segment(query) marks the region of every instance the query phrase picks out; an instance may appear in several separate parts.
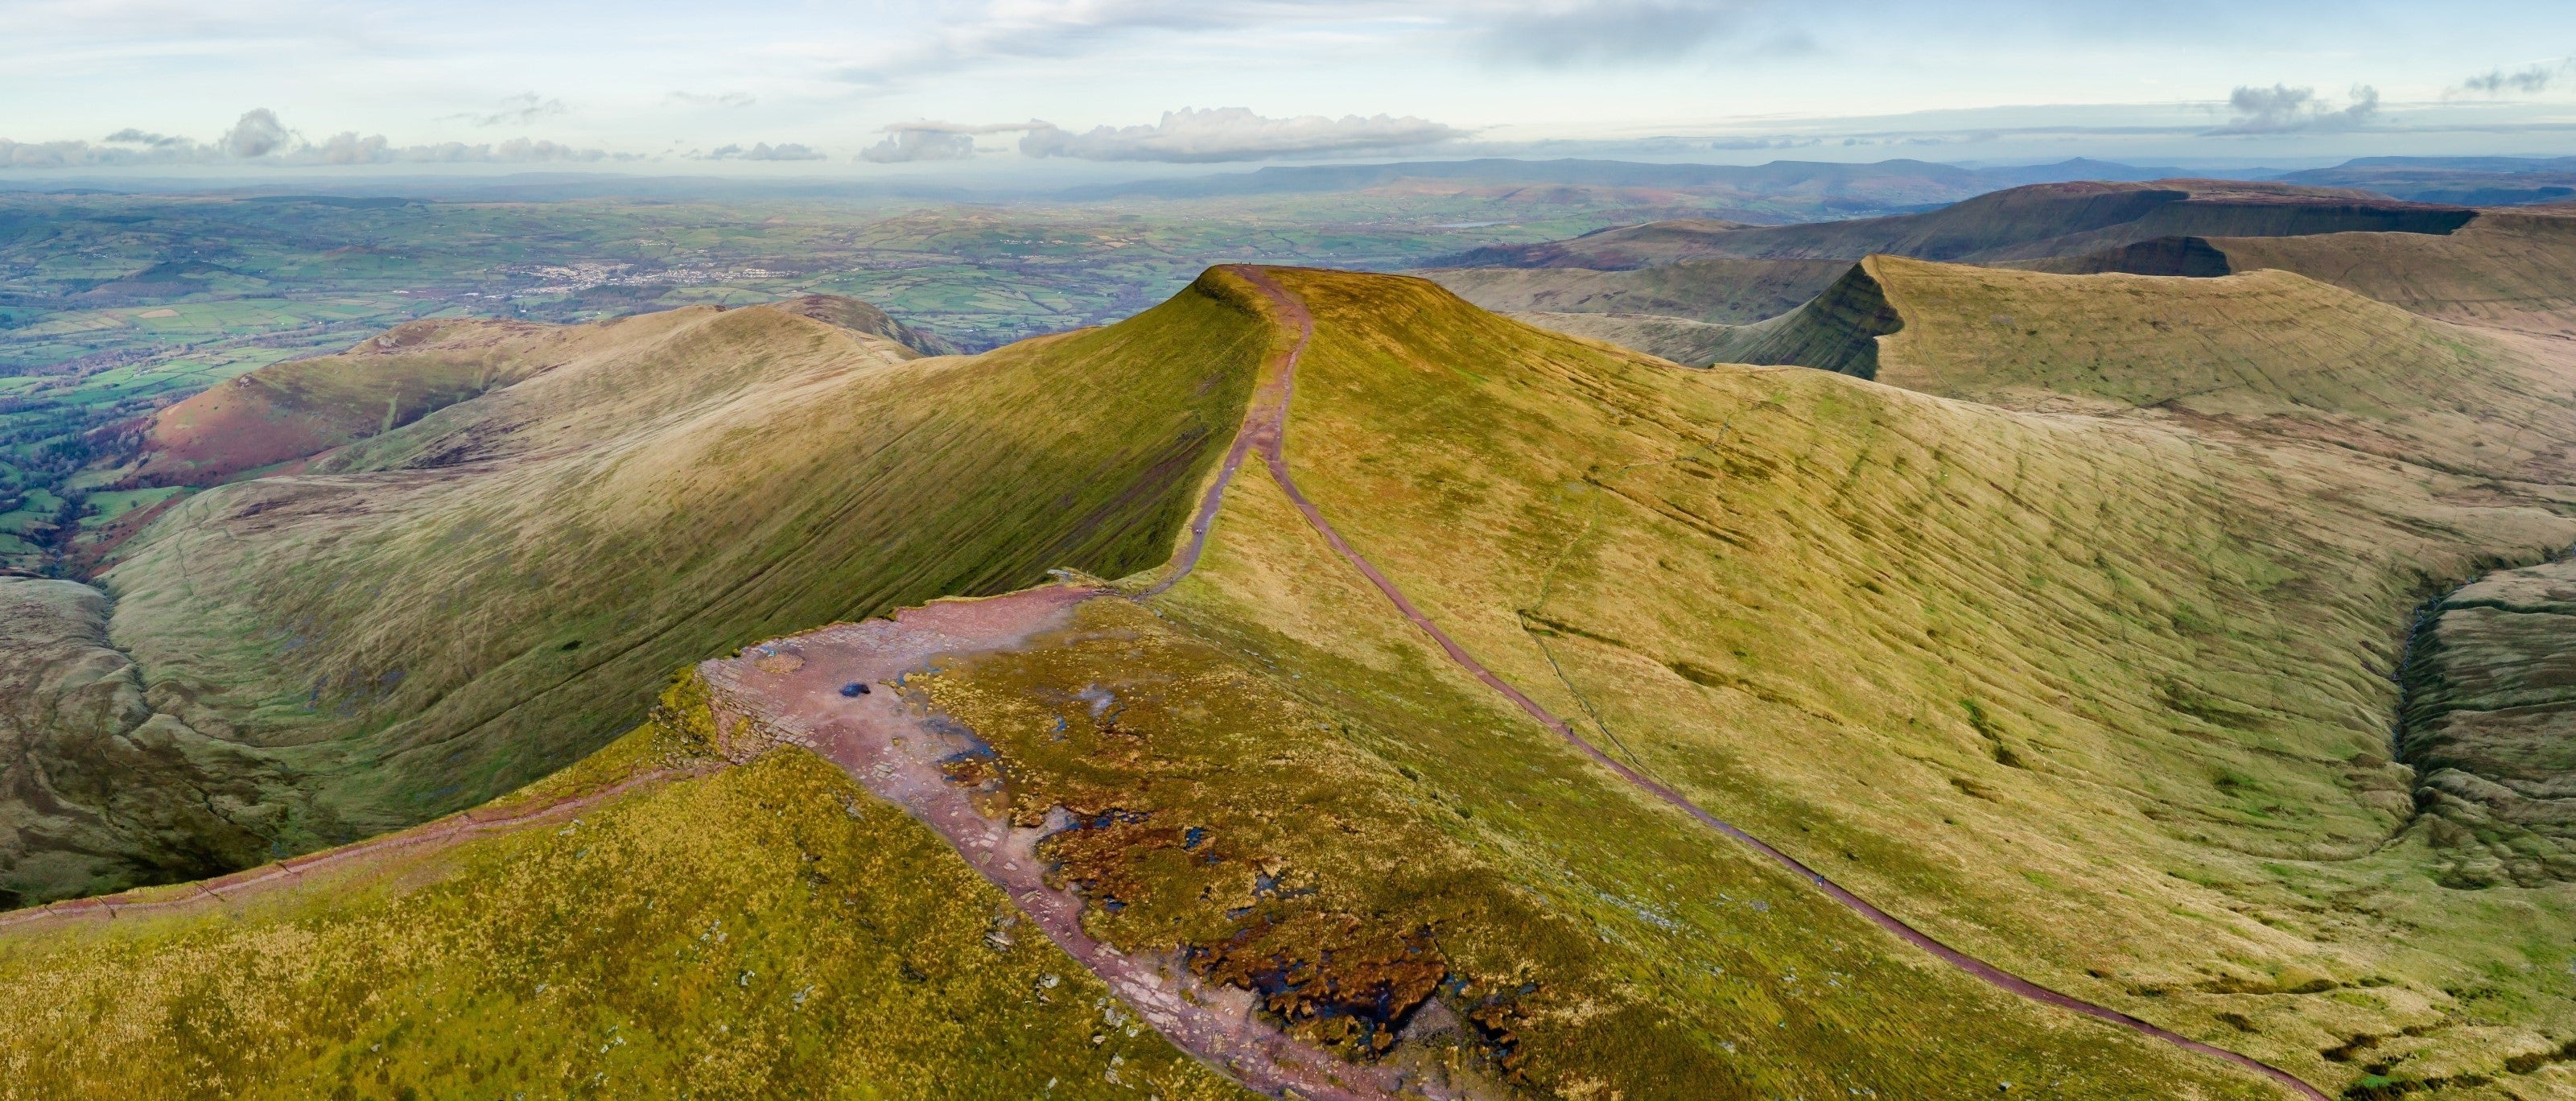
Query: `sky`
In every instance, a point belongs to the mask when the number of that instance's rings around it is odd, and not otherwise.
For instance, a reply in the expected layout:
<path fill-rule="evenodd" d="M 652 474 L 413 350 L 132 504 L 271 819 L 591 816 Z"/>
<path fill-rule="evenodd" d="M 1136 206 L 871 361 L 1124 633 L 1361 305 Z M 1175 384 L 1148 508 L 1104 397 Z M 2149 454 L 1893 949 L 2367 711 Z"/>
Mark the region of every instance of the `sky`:
<path fill-rule="evenodd" d="M 0 173 L 27 174 L 522 171 L 539 165 L 645 172 L 1004 178 L 1233 170 L 1264 163 L 1504 156 L 1593 156 L 1740 164 L 1776 159 L 2014 163 L 2087 156 L 2145 164 L 2306 166 L 2366 155 L 2576 155 L 2576 3 L 2212 0 L 901 0 L 744 6 L 597 0 L 0 0 Z"/>

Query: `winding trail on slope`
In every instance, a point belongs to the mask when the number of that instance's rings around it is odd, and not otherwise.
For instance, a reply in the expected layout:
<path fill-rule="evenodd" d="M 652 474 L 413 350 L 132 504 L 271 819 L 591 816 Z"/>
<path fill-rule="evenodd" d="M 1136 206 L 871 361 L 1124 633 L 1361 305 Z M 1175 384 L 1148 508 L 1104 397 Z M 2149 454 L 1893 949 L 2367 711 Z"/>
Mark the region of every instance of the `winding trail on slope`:
<path fill-rule="evenodd" d="M 2259 1073 L 2313 1101 L 2330 1101 L 2324 1093 L 2288 1072 L 2251 1057 L 2188 1038 L 2132 1016 L 2034 983 L 1943 943 L 1863 899 L 1784 852 L 1717 817 L 1670 788 L 1613 759 L 1565 722 L 1486 668 L 1406 598 L 1386 576 L 1346 542 L 1295 484 L 1284 457 L 1284 427 L 1297 364 L 1313 335 L 1314 321 L 1304 303 L 1258 267 L 1236 266 L 1228 270 L 1254 284 L 1279 308 L 1282 323 L 1296 325 L 1299 334 L 1278 375 L 1278 415 L 1248 418 L 1226 467 L 1229 478 L 1247 443 L 1258 449 L 1273 479 L 1319 535 L 1405 617 L 1441 647 L 1451 661 L 1568 741 L 1590 759 L 1704 824 L 1756 850 L 1883 929 L 1998 988 L 2030 1000 L 2084 1014 L 2149 1037 Z M 1194 566 L 1210 517 L 1226 483 L 1222 478 L 1210 492 L 1187 555 Z M 1186 566 L 1150 591 L 1160 592 L 1188 570 Z"/>

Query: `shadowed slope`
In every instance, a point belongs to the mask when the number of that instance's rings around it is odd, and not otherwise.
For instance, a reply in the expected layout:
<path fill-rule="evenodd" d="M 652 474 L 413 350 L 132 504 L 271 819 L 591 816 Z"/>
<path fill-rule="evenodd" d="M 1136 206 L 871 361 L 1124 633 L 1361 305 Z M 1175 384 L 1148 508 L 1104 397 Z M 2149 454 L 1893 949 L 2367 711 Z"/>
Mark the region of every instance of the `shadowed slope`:
<path fill-rule="evenodd" d="M 333 452 L 310 473 L 234 484 L 187 499 L 140 536 L 103 580 L 118 602 L 111 635 L 141 666 L 147 702 L 183 746 L 253 746 L 261 768 L 233 772 L 209 807 L 282 853 L 345 840 L 470 804 L 577 758 L 636 720 L 646 691 L 672 668 L 756 638 L 948 594 L 1016 589 L 1060 565 L 1117 574 L 1160 560 L 1186 512 L 1188 492 L 1226 439 L 1269 331 L 1248 309 L 1202 287 L 1120 326 L 1024 343 L 976 358 L 901 359 L 887 343 L 772 310 L 691 308 L 585 328 L 585 351 L 534 377 Z M 35 899 L 95 885 L 8 881 Z"/>

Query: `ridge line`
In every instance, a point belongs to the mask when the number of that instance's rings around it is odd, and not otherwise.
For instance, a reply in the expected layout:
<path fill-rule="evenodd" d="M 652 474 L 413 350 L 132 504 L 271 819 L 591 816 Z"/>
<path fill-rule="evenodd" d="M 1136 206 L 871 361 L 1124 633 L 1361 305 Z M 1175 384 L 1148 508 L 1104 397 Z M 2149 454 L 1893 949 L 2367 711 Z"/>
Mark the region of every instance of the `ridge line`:
<path fill-rule="evenodd" d="M 1283 457 L 1286 402 L 1292 394 L 1296 366 L 1313 335 L 1314 319 L 1304 303 L 1271 278 L 1265 268 L 1236 264 L 1225 269 L 1253 283 L 1282 311 L 1281 321 L 1299 326 L 1299 337 L 1280 370 L 1278 414 L 1256 425 L 1250 416 L 1234 451 L 1256 442 L 1275 482 L 1327 543 L 1385 596 L 1395 609 L 1432 639 L 1456 665 L 1574 745 L 1583 754 L 1639 788 L 1770 859 L 1891 934 L 1997 988 L 2032 1001 L 2086 1015 L 2142 1035 L 2258 1073 L 2312 1101 L 2329 1101 L 2327 1095 L 2298 1077 L 2253 1057 L 2186 1037 L 2133 1016 L 2035 983 L 1944 943 L 1865 900 L 1790 855 L 1714 815 L 1676 791 L 1615 760 L 1559 718 L 1485 667 L 1414 605 L 1380 570 L 1354 550 L 1295 484 Z M 1203 520 L 1188 554 L 1193 566 L 1205 534 Z M 1202 510 L 1211 513 L 1227 479 L 1221 478 Z M 1178 579 L 1179 573 L 1150 591 L 1159 592 Z M 1237 461 L 1229 454 L 1228 478 Z"/>

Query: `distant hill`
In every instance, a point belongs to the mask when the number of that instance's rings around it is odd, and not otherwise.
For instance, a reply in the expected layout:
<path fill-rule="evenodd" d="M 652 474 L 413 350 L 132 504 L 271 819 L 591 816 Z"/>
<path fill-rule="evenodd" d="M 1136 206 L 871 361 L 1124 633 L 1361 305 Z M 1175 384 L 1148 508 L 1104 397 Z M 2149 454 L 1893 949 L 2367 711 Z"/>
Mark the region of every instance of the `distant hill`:
<path fill-rule="evenodd" d="M 2556 336 L 2576 335 L 2576 204 L 2481 211 L 2451 234 L 2336 233 L 2294 237 L 2190 237 L 2160 238 L 2100 251 L 2015 265 L 2048 272 L 2212 276 L 2271 268 L 2293 271 L 2423 315 L 2454 321 Z"/>
<path fill-rule="evenodd" d="M 408 323 L 362 342 L 341 355 L 291 361 L 235 378 L 159 411 L 139 426 L 123 426 L 98 433 L 101 442 L 132 449 L 136 457 L 123 476 L 125 484 L 145 486 L 207 486 L 396 429 L 442 408 L 527 379 L 615 340 L 610 329 L 474 319 L 434 319 Z M 839 296 L 809 295 L 768 307 L 894 343 L 900 355 L 957 354 L 954 344 L 901 324 L 867 303 Z"/>
<path fill-rule="evenodd" d="M 1817 300 L 1775 321 L 1738 328 L 1720 358 L 1820 367 L 1946 397 L 2022 408 L 2071 398 L 2166 412 L 2224 427 L 2262 422 L 2268 435 L 2324 441 L 2434 469 L 2514 481 L 2576 484 L 2576 398 L 2563 389 L 2566 356 L 2458 328 L 2284 270 L 2266 270 L 2211 280 L 2110 274 L 2069 276 L 1880 257 L 1861 262 Z"/>
<path fill-rule="evenodd" d="M 1426 267 L 1557 267 L 1621 270 L 1713 257 L 1756 259 L 1858 259 L 1875 253 L 1972 263 L 2074 254 L 2162 237 L 2182 235 L 2279 236 L 2355 231 L 2447 234 L 2473 217 L 2466 208 L 2401 202 L 2357 191 L 2241 181 L 2163 180 L 2150 183 L 2080 182 L 2030 185 L 1988 194 L 1923 213 L 1784 226 L 1750 227 L 1721 222 L 1673 221 L 1605 230 L 1564 241 L 1476 249 L 1439 258 Z"/>
<path fill-rule="evenodd" d="M 2050 165 L 1972 168 L 1912 160 L 1853 163 L 1778 161 L 1751 166 L 1594 160 L 1485 159 L 1378 164 L 1269 167 L 1246 173 L 1083 186 L 1058 193 L 1060 200 L 1091 201 L 1124 198 L 1188 199 L 1357 192 L 1449 193 L 1517 197 L 1541 204 L 1561 204 L 1578 195 L 1594 202 L 1622 203 L 1638 209 L 1695 209 L 1771 223 L 1902 212 L 1943 205 L 2002 188 L 2079 179 L 2143 180 L 2173 175 L 2177 172 L 2077 159 Z"/>
<path fill-rule="evenodd" d="M 2405 200 L 2475 206 L 2505 206 L 2566 201 L 2576 197 L 2576 157 L 2548 158 L 2468 157 L 2451 158 L 2379 157 L 2356 159 L 2335 167 L 2292 172 L 2273 177 L 2281 182 L 2312 186 L 2362 188 Z"/>

